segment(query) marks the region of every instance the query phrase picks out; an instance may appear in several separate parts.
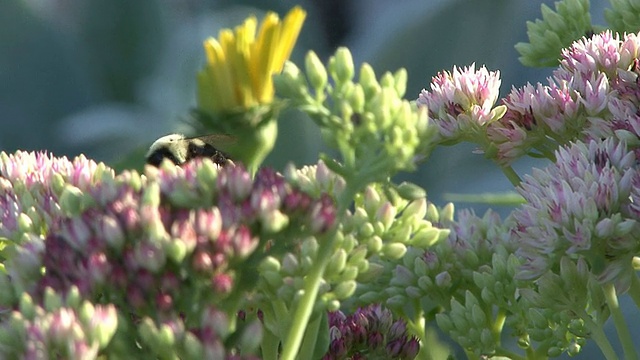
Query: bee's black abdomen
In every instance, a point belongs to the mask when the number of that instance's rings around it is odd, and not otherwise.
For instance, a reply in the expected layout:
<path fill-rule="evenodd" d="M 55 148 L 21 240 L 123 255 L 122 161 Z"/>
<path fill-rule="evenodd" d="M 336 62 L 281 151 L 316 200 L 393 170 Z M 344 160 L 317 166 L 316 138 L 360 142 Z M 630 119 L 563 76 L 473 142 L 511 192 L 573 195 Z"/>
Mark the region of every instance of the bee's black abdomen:
<path fill-rule="evenodd" d="M 213 146 L 207 143 L 197 144 L 191 141 L 188 146 L 187 156 L 186 159 L 187 161 L 195 158 L 204 157 L 210 158 L 213 162 L 221 166 L 225 165 L 225 164 L 229 159 L 228 155 L 219 150 Z"/>
<path fill-rule="evenodd" d="M 166 148 L 159 148 L 151 153 L 147 158 L 147 163 L 154 166 L 159 167 L 164 159 L 168 159 L 177 165 L 180 165 L 180 162 L 170 150 Z"/>

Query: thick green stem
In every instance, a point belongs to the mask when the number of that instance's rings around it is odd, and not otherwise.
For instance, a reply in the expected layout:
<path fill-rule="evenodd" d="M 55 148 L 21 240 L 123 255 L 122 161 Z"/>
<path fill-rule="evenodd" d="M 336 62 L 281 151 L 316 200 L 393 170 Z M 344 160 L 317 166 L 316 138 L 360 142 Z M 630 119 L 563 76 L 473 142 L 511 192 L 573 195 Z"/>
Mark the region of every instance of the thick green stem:
<path fill-rule="evenodd" d="M 281 359 L 284 360 L 293 360 L 297 353 L 314 306 L 318 292 L 320 283 L 326 267 L 329 261 L 335 237 L 325 238 L 320 247 L 314 265 L 306 279 L 304 288 L 304 292 L 294 314 L 292 325 L 287 335 Z"/>
<path fill-rule="evenodd" d="M 284 344 L 281 360 L 293 360 L 298 352 L 303 336 L 313 310 L 321 281 L 323 277 L 325 269 L 330 259 L 332 250 L 335 243 L 335 232 L 338 230 L 334 230 L 333 232 L 324 236 L 320 240 L 320 246 L 312 268 L 306 278 L 302 297 L 294 313 L 292 322 Z M 357 188 L 348 185 L 341 197 L 337 214 L 338 217 L 343 216 L 355 195 Z"/>
<path fill-rule="evenodd" d="M 266 328 L 264 328 L 261 346 L 261 355 L 264 360 L 278 360 L 278 350 L 280 339 L 274 334 Z"/>
<path fill-rule="evenodd" d="M 306 330 L 300 351 L 298 355 L 298 359 L 313 359 L 314 352 L 316 347 L 318 338 L 318 334 L 321 324 L 323 320 L 323 316 L 315 316 L 315 319 L 310 322 Z"/>
<path fill-rule="evenodd" d="M 637 353 L 634 347 L 633 341 L 619 305 L 614 285 L 612 284 L 607 284 L 603 286 L 605 298 L 612 315 L 614 322 L 626 359 L 637 359 L 638 357 Z"/>
<path fill-rule="evenodd" d="M 501 166 L 501 169 L 507 178 L 512 184 L 515 188 L 516 187 L 521 183 L 521 180 L 519 176 L 514 170 L 511 166 Z"/>
<path fill-rule="evenodd" d="M 613 348 L 602 327 L 593 321 L 591 317 L 587 314 L 583 312 L 580 316 L 591 333 L 591 337 L 595 342 L 598 346 L 607 360 L 617 360 L 618 358 Z"/>
<path fill-rule="evenodd" d="M 631 283 L 630 288 L 628 292 L 630 296 L 638 308 L 640 309 L 640 282 L 636 273 L 634 272 L 631 276 Z"/>
<path fill-rule="evenodd" d="M 493 335 L 495 339 L 500 340 L 501 333 L 505 322 L 506 320 L 507 314 L 505 310 L 501 308 L 500 308 L 493 323 L 492 330 Z"/>

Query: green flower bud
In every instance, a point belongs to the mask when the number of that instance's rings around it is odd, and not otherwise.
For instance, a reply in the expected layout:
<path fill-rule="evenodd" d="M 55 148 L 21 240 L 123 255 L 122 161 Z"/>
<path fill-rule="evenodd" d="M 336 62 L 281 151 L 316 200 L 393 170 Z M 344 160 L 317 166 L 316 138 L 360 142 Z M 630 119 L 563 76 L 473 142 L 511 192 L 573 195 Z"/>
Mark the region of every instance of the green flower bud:
<path fill-rule="evenodd" d="M 71 308 L 79 308 L 82 302 L 82 296 L 80 293 L 79 289 L 76 285 L 72 285 L 68 291 L 67 292 L 65 302 L 66 306 L 67 306 Z"/>
<path fill-rule="evenodd" d="M 385 72 L 382 76 L 380 80 L 380 85 L 384 88 L 394 88 L 395 86 L 395 80 L 393 76 L 390 72 Z"/>
<path fill-rule="evenodd" d="M 52 312 L 61 308 L 63 303 L 61 296 L 56 293 L 52 288 L 48 287 L 45 290 L 43 303 L 44 307 L 47 312 Z"/>
<path fill-rule="evenodd" d="M 410 245 L 414 246 L 418 248 L 428 248 L 434 244 L 441 240 L 442 234 L 442 230 L 435 228 L 429 228 L 422 230 L 415 234 L 414 235 L 411 240 Z"/>
<path fill-rule="evenodd" d="M 365 110 L 365 94 L 361 84 L 355 84 L 353 88 L 348 97 L 348 100 L 351 106 L 357 114 L 362 114 Z"/>
<path fill-rule="evenodd" d="M 289 217 L 281 212 L 277 210 L 268 212 L 261 216 L 261 221 L 262 229 L 264 229 L 265 233 L 269 233 L 273 234 L 279 232 L 286 227 L 289 223 Z"/>
<path fill-rule="evenodd" d="M 299 269 L 299 264 L 297 259 L 293 254 L 289 253 L 286 253 L 282 260 L 282 273 L 291 276 L 296 275 Z"/>
<path fill-rule="evenodd" d="M 375 230 L 372 224 L 370 223 L 366 223 L 362 225 L 358 231 L 358 235 L 365 238 L 373 236 L 375 232 Z"/>
<path fill-rule="evenodd" d="M 626 236 L 632 232 L 633 231 L 637 231 L 639 226 L 637 221 L 635 220 L 630 219 L 626 219 L 617 224 L 616 225 L 615 232 L 616 236 L 622 237 Z"/>
<path fill-rule="evenodd" d="M 20 311 L 26 319 L 33 320 L 36 314 L 37 306 L 33 303 L 33 299 L 31 297 L 28 293 L 24 292 L 20 297 L 19 306 Z"/>
<path fill-rule="evenodd" d="M 356 265 L 356 266 L 361 262 L 366 259 L 368 253 L 367 249 L 364 245 L 360 245 L 354 250 L 348 255 L 350 255 L 348 261 L 347 259 L 347 264 L 350 265 Z"/>
<path fill-rule="evenodd" d="M 383 249 L 383 245 L 384 247 L 383 241 L 380 237 L 376 235 L 372 237 L 366 242 L 368 249 L 371 254 L 375 254 L 380 253 Z"/>
<path fill-rule="evenodd" d="M 64 177 L 59 173 L 54 173 L 50 181 L 51 187 L 51 188 L 55 194 L 59 196 L 63 193 L 66 183 Z"/>
<path fill-rule="evenodd" d="M 341 273 L 345 269 L 347 261 L 347 252 L 342 249 L 338 249 L 331 257 L 327 266 L 326 271 L 326 276 L 336 275 Z"/>
<path fill-rule="evenodd" d="M 329 64 L 329 68 L 334 78 L 338 84 L 343 84 L 352 80 L 355 72 L 354 67 L 353 59 L 351 54 L 347 47 L 339 47 L 334 56 L 330 60 Z"/>
<path fill-rule="evenodd" d="M 393 74 L 394 82 L 394 87 L 396 91 L 398 97 L 402 97 L 405 95 L 408 76 L 406 69 L 402 68 L 400 68 Z"/>
<path fill-rule="evenodd" d="M 24 213 L 20 213 L 17 220 L 18 230 L 23 233 L 32 232 L 33 224 L 32 220 L 31 219 L 28 215 Z"/>
<path fill-rule="evenodd" d="M 432 280 L 427 276 L 420 276 L 418 279 L 418 285 L 422 290 L 427 291 L 432 288 L 433 288 L 434 284 Z"/>
<path fill-rule="evenodd" d="M 397 214 L 397 210 L 392 204 L 387 201 L 382 204 L 379 208 L 375 215 L 375 219 L 381 222 L 385 231 L 389 230 L 393 223 Z"/>
<path fill-rule="evenodd" d="M 341 279 L 346 280 L 355 280 L 357 277 L 358 279 L 359 271 L 358 267 L 354 266 L 346 266 L 340 276 Z"/>
<path fill-rule="evenodd" d="M 370 292 L 366 292 L 363 294 L 358 296 L 359 303 L 360 302 L 370 304 L 379 302 L 382 295 L 382 293 L 377 291 L 368 291 Z"/>
<path fill-rule="evenodd" d="M 423 298 L 425 294 L 424 293 L 420 288 L 414 286 L 410 286 L 406 288 L 406 293 L 410 298 L 417 299 Z"/>
<path fill-rule="evenodd" d="M 281 265 L 279 261 L 275 258 L 271 256 L 266 256 L 268 257 L 264 258 L 258 266 L 258 271 L 262 273 L 268 271 L 279 272 L 281 268 Z"/>
<path fill-rule="evenodd" d="M 307 82 L 305 78 L 301 74 L 300 70 L 293 62 L 286 61 L 282 73 L 273 77 L 274 85 L 277 92 L 281 97 L 286 98 L 301 100 L 309 96 Z"/>
<path fill-rule="evenodd" d="M 427 203 L 427 208 L 426 219 L 432 222 L 439 222 L 440 215 L 438 210 L 436 206 L 431 203 Z"/>
<path fill-rule="evenodd" d="M 262 271 L 260 272 L 262 277 L 266 282 L 272 289 L 276 289 L 280 287 L 283 283 L 283 279 L 279 272 L 266 270 L 268 271 Z"/>
<path fill-rule="evenodd" d="M 87 202 L 84 195 L 80 189 L 72 185 L 66 184 L 64 188 L 60 197 L 59 203 L 62 211 L 66 215 L 70 217 L 75 216 L 81 214 L 85 210 L 87 206 Z"/>
<path fill-rule="evenodd" d="M 158 340 L 163 348 L 168 348 L 172 347 L 175 343 L 175 337 L 173 331 L 170 326 L 166 324 L 162 324 L 158 330 L 157 336 Z"/>
<path fill-rule="evenodd" d="M 435 315 L 437 325 L 443 332 L 447 333 L 451 332 L 454 328 L 454 325 L 449 316 L 443 313 L 439 313 Z"/>
<path fill-rule="evenodd" d="M 141 204 L 146 205 L 152 207 L 156 207 L 160 206 L 160 185 L 156 182 L 152 182 L 147 185 L 142 194 Z"/>
<path fill-rule="evenodd" d="M 327 74 L 326 70 L 324 66 L 318 57 L 313 51 L 309 51 L 305 58 L 305 68 L 308 79 L 311 86 L 315 89 L 317 93 L 322 93 L 327 83 Z"/>
<path fill-rule="evenodd" d="M 410 218 L 417 222 L 424 218 L 427 212 L 427 203 L 426 198 L 418 198 L 411 201 L 402 212 L 402 217 Z"/>
<path fill-rule="evenodd" d="M 452 283 L 452 279 L 450 274 L 448 271 L 444 271 L 436 275 L 435 280 L 436 285 L 441 288 L 447 288 L 451 287 Z"/>
<path fill-rule="evenodd" d="M 181 263 L 184 259 L 189 251 L 188 247 L 186 243 L 180 239 L 171 239 L 164 245 L 164 249 L 167 257 L 176 263 Z"/>
<path fill-rule="evenodd" d="M 206 158 L 202 166 L 197 169 L 196 177 L 198 185 L 202 192 L 205 194 L 204 197 L 210 197 L 206 195 L 214 193 L 217 181 L 219 168 L 213 162 Z"/>
<path fill-rule="evenodd" d="M 371 282 L 376 280 L 384 273 L 385 269 L 383 265 L 376 263 L 364 261 L 368 264 L 368 268 L 365 272 L 361 269 L 358 269 L 358 281 L 362 283 L 366 283 Z"/>
<path fill-rule="evenodd" d="M 8 274 L 2 269 L 0 269 L 0 289 L 4 289 L 0 293 L 0 307 L 8 307 L 11 305 L 13 305 L 16 299 L 16 295 L 10 279 Z"/>
<path fill-rule="evenodd" d="M 365 189 L 364 193 L 363 202 L 364 208 L 367 214 L 376 214 L 377 210 L 381 205 L 382 200 L 380 195 L 374 187 L 369 185 Z"/>
<path fill-rule="evenodd" d="M 328 301 L 325 303 L 326 311 L 332 311 L 334 312 L 339 310 L 341 305 L 339 300 L 332 300 L 330 301 Z"/>
<path fill-rule="evenodd" d="M 413 201 L 425 200 L 425 208 L 426 206 L 426 191 L 421 187 L 415 184 L 408 182 L 403 182 L 396 186 L 396 190 L 402 199 Z M 424 213 L 423 215 L 419 216 L 420 218 L 424 217 Z M 425 212 L 426 214 L 426 207 Z"/>
<path fill-rule="evenodd" d="M 455 212 L 453 203 L 448 203 L 439 213 L 440 222 L 446 223 L 450 223 L 454 221 L 454 214 Z"/>
<path fill-rule="evenodd" d="M 377 80 L 375 73 L 372 66 L 364 62 L 361 66 L 359 76 L 359 82 L 363 88 L 365 96 L 368 99 L 372 98 L 376 94 L 380 91 L 380 85 Z"/>
<path fill-rule="evenodd" d="M 389 307 L 394 308 L 401 308 L 406 305 L 406 304 L 408 300 L 406 296 L 400 295 L 395 295 L 387 299 L 386 303 Z"/>
<path fill-rule="evenodd" d="M 493 292 L 486 288 L 483 288 L 481 291 L 481 296 L 482 300 L 486 303 L 495 303 L 497 302 L 497 298 L 495 296 Z"/>
<path fill-rule="evenodd" d="M 301 255 L 303 256 L 307 256 L 313 258 L 316 256 L 319 246 L 317 239 L 314 237 L 308 237 L 302 242 L 301 251 Z M 279 263 L 276 262 L 278 265 L 279 267 Z M 273 258 L 270 259 L 274 260 Z"/>
<path fill-rule="evenodd" d="M 391 259 L 399 259 L 405 254 L 407 249 L 405 245 L 400 243 L 388 243 L 383 246 L 382 250 L 382 254 L 387 257 Z"/>
<path fill-rule="evenodd" d="M 550 347 L 547 352 L 547 355 L 550 357 L 559 357 L 562 353 L 563 352 L 561 348 L 559 347 Z"/>
<path fill-rule="evenodd" d="M 486 315 L 480 306 L 476 304 L 474 304 L 471 308 L 471 319 L 476 327 L 479 328 L 486 326 L 487 315 L 486 317 Z"/>
<path fill-rule="evenodd" d="M 615 137 L 616 136 L 620 141 L 628 143 L 627 144 L 627 146 L 634 148 L 640 146 L 640 139 L 638 136 L 631 132 L 627 130 L 620 129 L 618 130 L 614 130 Z"/>
<path fill-rule="evenodd" d="M 352 281 L 345 281 L 339 284 L 334 288 L 333 292 L 335 295 L 337 299 L 346 299 L 352 296 L 356 289 L 357 285 L 356 281 L 350 280 Z"/>

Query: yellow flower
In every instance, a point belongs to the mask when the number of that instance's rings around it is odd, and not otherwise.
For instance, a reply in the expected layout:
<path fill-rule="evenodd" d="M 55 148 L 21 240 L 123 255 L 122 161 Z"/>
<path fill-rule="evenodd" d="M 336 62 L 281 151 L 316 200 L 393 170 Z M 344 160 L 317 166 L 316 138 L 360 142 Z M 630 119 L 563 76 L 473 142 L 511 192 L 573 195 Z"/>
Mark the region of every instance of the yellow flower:
<path fill-rule="evenodd" d="M 240 111 L 260 105 L 269 104 L 273 101 L 274 91 L 272 76 L 282 71 L 285 62 L 289 57 L 294 46 L 307 13 L 297 5 L 281 21 L 276 13 L 268 12 L 256 34 L 257 20 L 253 15 L 234 30 L 224 29 L 220 31 L 218 39 L 211 37 L 204 42 L 207 62 L 204 68 L 198 73 L 198 108 L 208 113 L 214 113 Z"/>

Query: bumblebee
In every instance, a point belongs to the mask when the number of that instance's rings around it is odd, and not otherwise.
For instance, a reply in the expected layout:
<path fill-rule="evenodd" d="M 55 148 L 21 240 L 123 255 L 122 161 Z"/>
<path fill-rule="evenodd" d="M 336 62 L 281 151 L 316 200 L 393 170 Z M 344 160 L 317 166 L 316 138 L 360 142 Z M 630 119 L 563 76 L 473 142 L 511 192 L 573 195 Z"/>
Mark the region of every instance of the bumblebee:
<path fill-rule="evenodd" d="M 188 138 L 181 134 L 170 134 L 157 139 L 150 147 L 146 156 L 146 162 L 151 165 L 158 167 L 164 159 L 168 159 L 177 165 L 181 165 L 190 160 L 204 157 L 209 158 L 216 164 L 223 166 L 232 159 L 226 153 L 218 149 L 214 144 L 219 144 L 232 141 L 232 137 L 227 135 L 210 135 Z"/>

